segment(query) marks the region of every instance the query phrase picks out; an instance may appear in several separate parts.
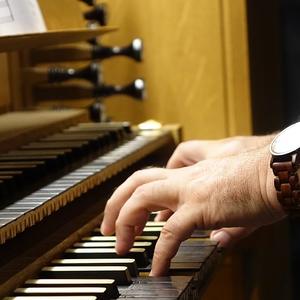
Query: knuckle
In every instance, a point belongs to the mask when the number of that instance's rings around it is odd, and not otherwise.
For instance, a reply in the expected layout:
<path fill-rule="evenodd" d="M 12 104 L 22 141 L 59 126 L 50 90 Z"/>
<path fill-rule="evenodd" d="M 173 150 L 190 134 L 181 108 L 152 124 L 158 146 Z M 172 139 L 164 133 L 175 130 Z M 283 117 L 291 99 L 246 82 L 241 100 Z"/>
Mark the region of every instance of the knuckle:
<path fill-rule="evenodd" d="M 176 236 L 173 229 L 168 227 L 166 224 L 161 230 L 160 235 L 161 236 L 166 240 L 168 240 L 176 238 Z"/>
<path fill-rule="evenodd" d="M 108 199 L 105 205 L 105 212 L 110 212 L 111 210 L 112 207 L 113 209 L 112 200 L 110 199 Z"/>
<path fill-rule="evenodd" d="M 181 142 L 176 148 L 174 152 L 174 155 L 178 155 L 178 156 L 182 154 L 185 150 L 188 144 L 186 143 L 188 142 Z"/>
<path fill-rule="evenodd" d="M 129 178 L 129 180 L 137 184 L 142 181 L 141 179 L 143 176 L 143 170 L 138 170 L 134 172 Z"/>
<path fill-rule="evenodd" d="M 156 246 L 154 250 L 153 257 L 154 255 L 157 260 L 161 260 L 163 257 L 165 259 L 164 255 L 162 254 L 160 250 L 156 249 Z"/>
<path fill-rule="evenodd" d="M 148 194 L 147 189 L 147 185 L 141 185 L 143 186 L 138 186 L 134 192 L 134 195 L 133 193 L 132 198 L 136 198 L 138 199 L 146 197 Z"/>
<path fill-rule="evenodd" d="M 129 179 L 138 185 L 146 181 L 148 177 L 149 179 L 153 173 L 156 172 L 157 168 L 152 167 L 148 167 L 150 168 L 138 170 L 133 173 Z"/>

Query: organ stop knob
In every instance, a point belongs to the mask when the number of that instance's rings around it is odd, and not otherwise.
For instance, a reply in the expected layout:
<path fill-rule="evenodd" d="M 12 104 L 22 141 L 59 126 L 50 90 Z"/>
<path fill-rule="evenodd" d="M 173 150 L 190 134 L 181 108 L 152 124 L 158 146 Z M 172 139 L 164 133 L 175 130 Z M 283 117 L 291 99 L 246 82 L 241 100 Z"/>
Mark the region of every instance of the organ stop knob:
<path fill-rule="evenodd" d="M 101 67 L 98 62 L 92 62 L 92 63 L 82 68 L 69 68 L 56 66 L 44 67 L 39 67 L 25 68 L 23 71 L 23 77 L 25 82 L 33 84 L 38 83 L 58 83 L 68 81 L 74 79 L 83 79 L 91 82 L 97 84 L 102 81 L 102 76 Z"/>
<path fill-rule="evenodd" d="M 104 4 L 99 4 L 92 7 L 94 8 L 83 13 L 86 20 L 95 21 L 96 21 L 102 26 L 103 26 L 107 25 L 108 21 L 108 15 L 107 6 Z"/>
<path fill-rule="evenodd" d="M 30 54 L 30 60 L 33 64 L 49 62 L 68 61 L 101 60 L 116 56 L 125 56 L 133 59 L 139 62 L 143 60 L 143 42 L 140 38 L 136 38 L 129 44 L 125 46 L 107 46 L 96 43 L 91 44 L 89 43 L 77 45 L 63 45 L 52 47 L 47 47 L 39 49 L 32 50 Z"/>
<path fill-rule="evenodd" d="M 84 83 L 60 85 L 55 86 L 47 84 L 38 84 L 33 87 L 33 92 L 35 100 L 55 100 L 78 99 L 87 99 L 104 98 L 112 96 L 121 94 L 129 96 L 134 98 L 137 100 L 142 101 L 145 99 L 146 93 L 145 83 L 143 79 L 138 78 L 131 83 L 123 86 L 119 85 L 110 85 L 105 83 L 94 85 L 88 83 Z"/>

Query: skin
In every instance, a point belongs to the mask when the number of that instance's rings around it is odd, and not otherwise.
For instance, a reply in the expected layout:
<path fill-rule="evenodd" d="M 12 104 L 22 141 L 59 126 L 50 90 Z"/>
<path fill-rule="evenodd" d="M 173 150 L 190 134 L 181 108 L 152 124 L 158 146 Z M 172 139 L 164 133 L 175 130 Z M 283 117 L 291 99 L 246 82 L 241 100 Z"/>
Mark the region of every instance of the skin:
<path fill-rule="evenodd" d="M 192 141 L 181 143 L 174 152 L 165 168 L 150 168 L 136 172 L 117 188 L 107 203 L 101 228 L 102 234 L 107 235 L 115 233 L 117 237 L 116 251 L 121 255 L 127 253 L 132 246 L 135 238 L 143 229 L 152 211 L 161 211 L 155 220 L 167 220 L 162 230 L 154 252 L 151 275 L 156 276 L 167 275 L 171 259 L 175 256 L 182 241 L 188 238 L 196 228 L 212 230 L 211 239 L 220 241 L 220 247 L 227 247 L 254 231 L 258 227 L 273 223 L 280 220 L 286 216 L 276 197 L 276 192 L 274 186 L 274 176 L 269 165 L 270 161 L 269 145 L 273 135 L 260 137 L 239 137 L 224 139 L 216 141 Z"/>

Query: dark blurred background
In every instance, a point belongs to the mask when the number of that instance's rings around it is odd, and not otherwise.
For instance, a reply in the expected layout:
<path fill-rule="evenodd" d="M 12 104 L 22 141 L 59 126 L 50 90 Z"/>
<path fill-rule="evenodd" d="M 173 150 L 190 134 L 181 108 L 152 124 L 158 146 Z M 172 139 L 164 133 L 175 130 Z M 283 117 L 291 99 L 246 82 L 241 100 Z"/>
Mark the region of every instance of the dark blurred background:
<path fill-rule="evenodd" d="M 263 134 L 272 132 L 280 129 L 300 120 L 300 0 L 247 0 L 248 22 L 251 88 L 253 123 L 253 128 L 254 134 Z M 300 299 L 300 220 L 290 220 L 291 261 L 293 280 L 293 291 L 294 299 Z"/>

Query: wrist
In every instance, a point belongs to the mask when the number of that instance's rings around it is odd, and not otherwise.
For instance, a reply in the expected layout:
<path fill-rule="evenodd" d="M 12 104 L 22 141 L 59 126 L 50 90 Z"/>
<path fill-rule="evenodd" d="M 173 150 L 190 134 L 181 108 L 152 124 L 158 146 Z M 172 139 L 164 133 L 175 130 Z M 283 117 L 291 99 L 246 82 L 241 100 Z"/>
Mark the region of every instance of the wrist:
<path fill-rule="evenodd" d="M 274 183 L 274 175 L 272 170 L 270 167 L 270 163 L 271 155 L 269 151 L 269 144 L 261 149 L 260 154 L 260 161 L 258 174 L 259 178 L 260 188 L 264 202 L 270 213 L 278 220 L 283 218 L 288 215 L 284 210 L 282 206 L 279 202 L 277 196 L 277 192 Z"/>
<path fill-rule="evenodd" d="M 273 170 L 274 178 L 274 185 L 277 192 L 277 197 L 278 201 L 286 212 L 289 215 L 294 218 L 300 218 L 300 187 L 298 175 L 300 164 L 300 142 L 298 138 L 300 131 L 300 122 L 298 122 L 289 126 L 278 134 L 273 140 L 270 146 L 270 150 L 272 157 L 270 165 Z"/>

